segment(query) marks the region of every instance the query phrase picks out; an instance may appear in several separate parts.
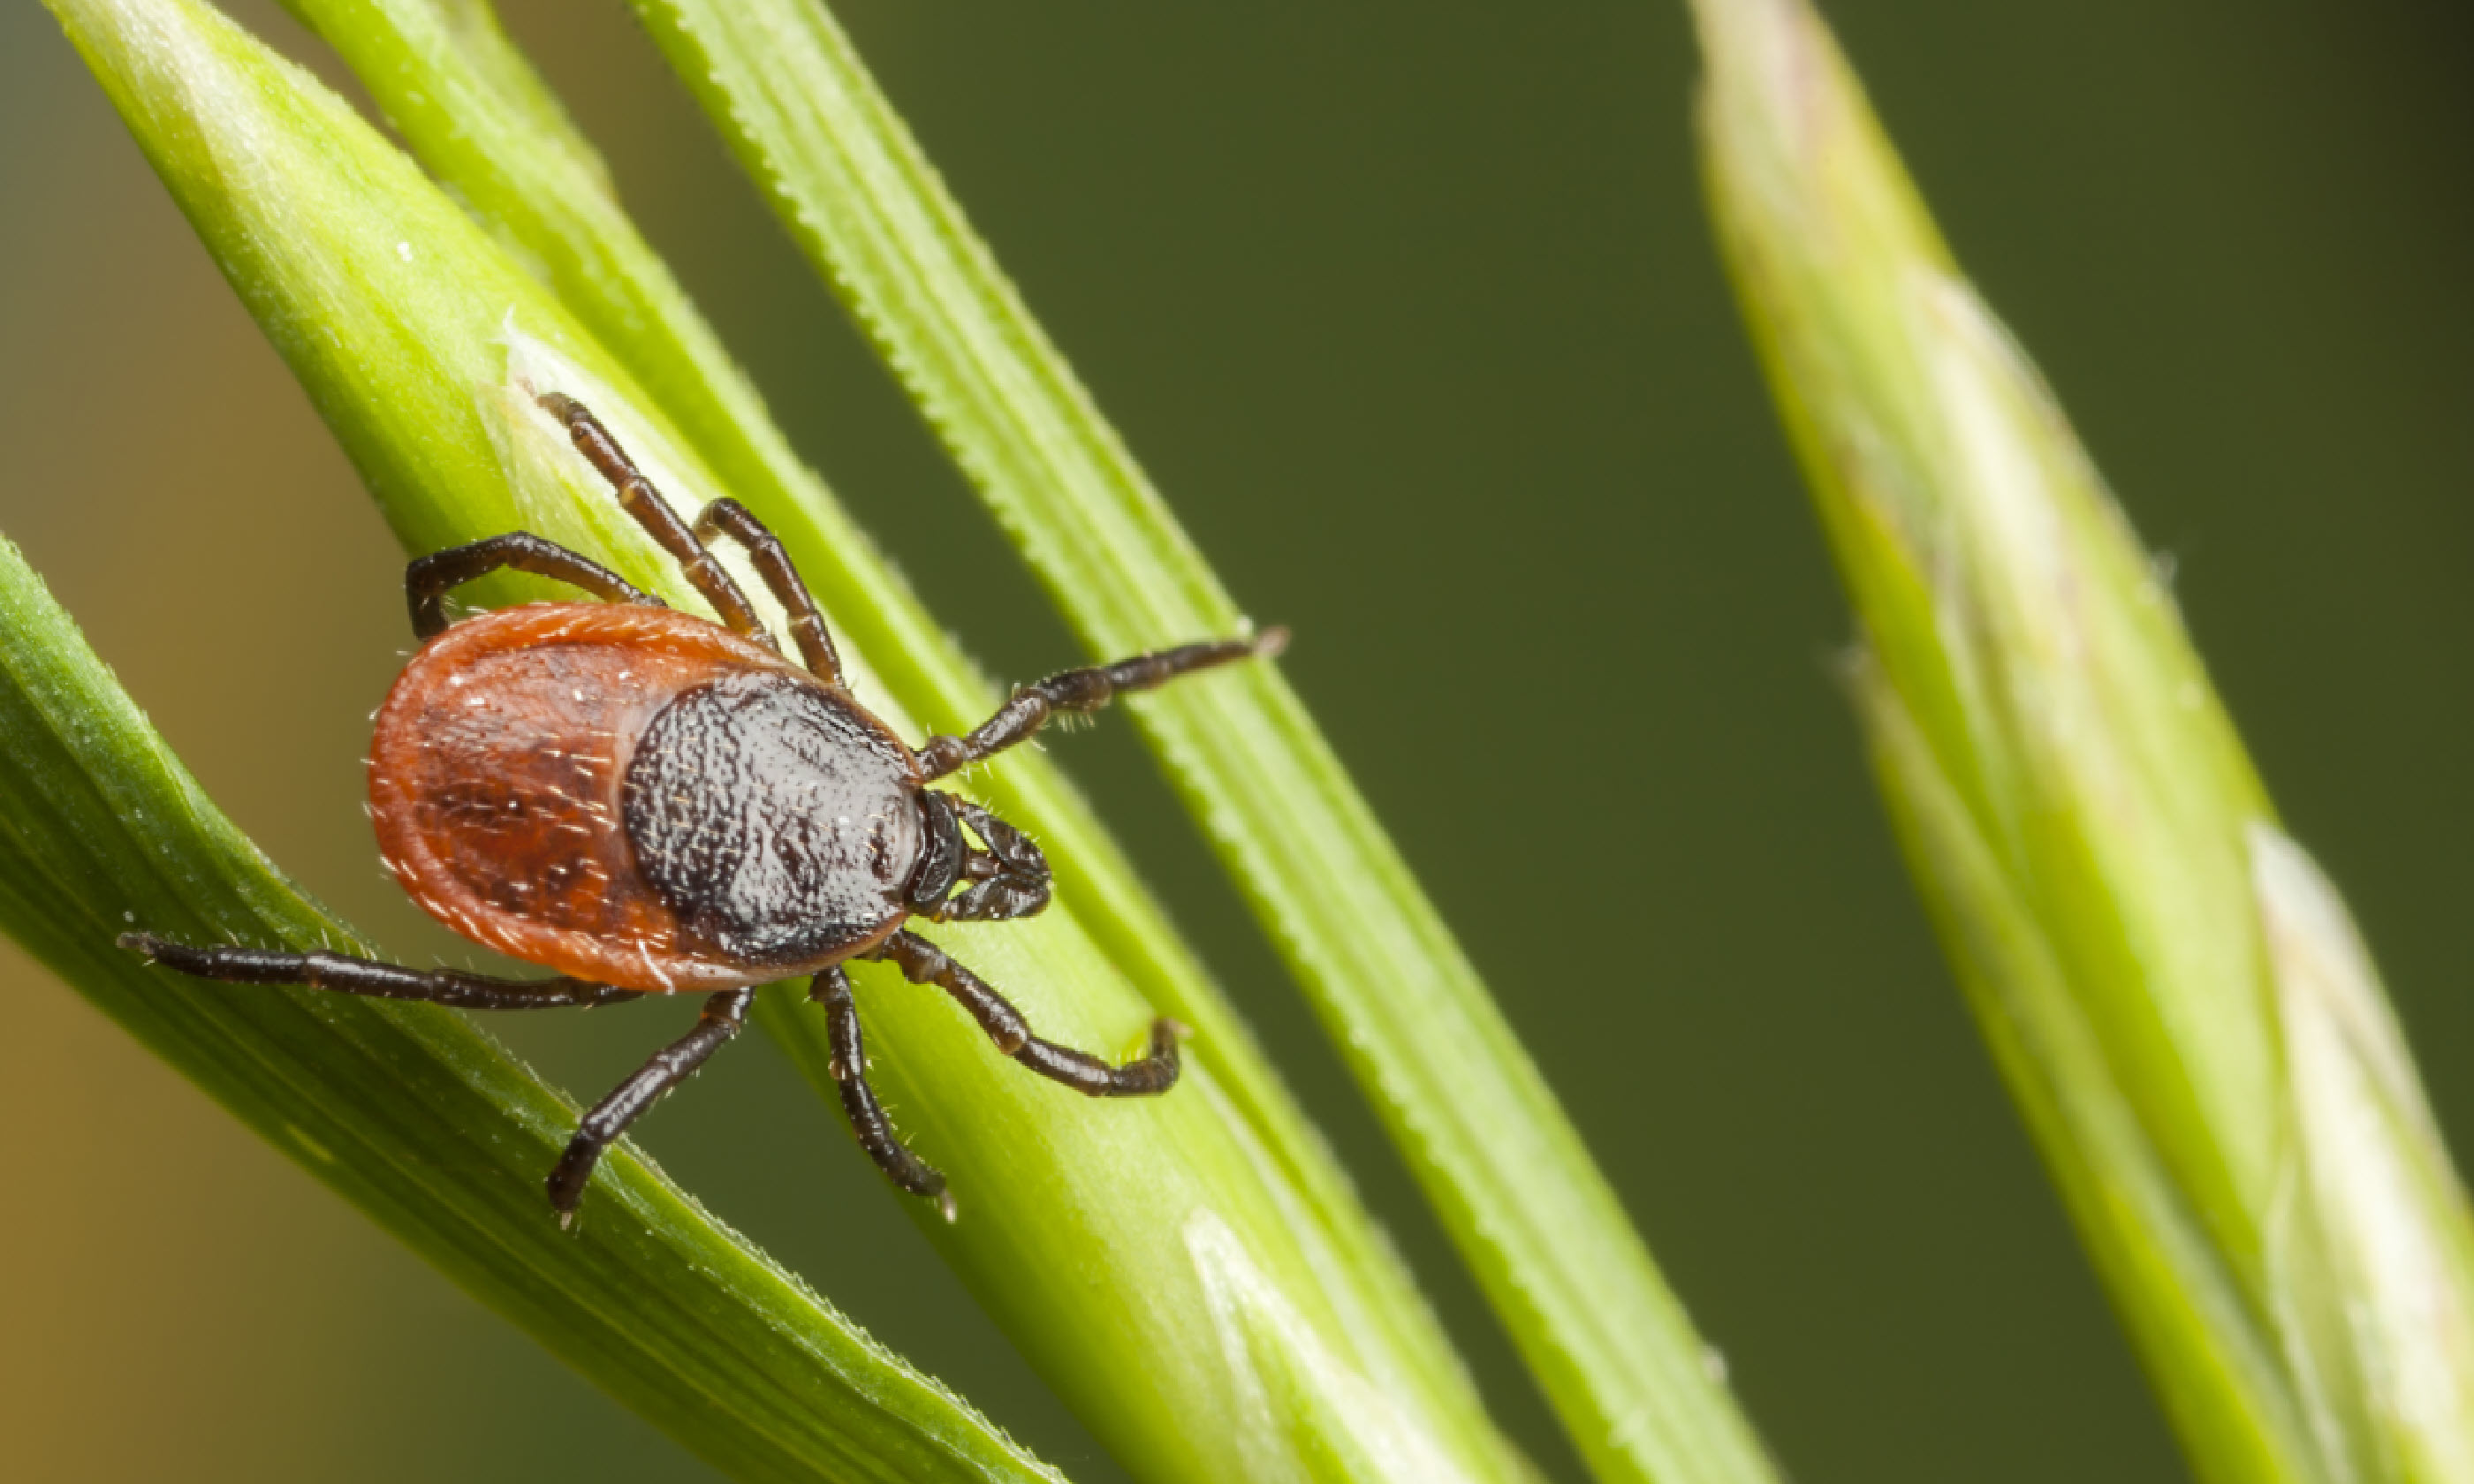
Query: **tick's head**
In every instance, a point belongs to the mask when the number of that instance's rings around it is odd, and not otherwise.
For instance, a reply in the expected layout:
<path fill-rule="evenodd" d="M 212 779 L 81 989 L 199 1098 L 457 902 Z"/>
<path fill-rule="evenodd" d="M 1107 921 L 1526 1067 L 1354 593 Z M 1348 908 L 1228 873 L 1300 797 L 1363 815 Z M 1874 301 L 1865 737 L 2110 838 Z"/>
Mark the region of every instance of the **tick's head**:
<path fill-rule="evenodd" d="M 919 793 L 921 854 L 907 893 L 907 908 L 933 921 L 991 921 L 1032 916 L 1049 904 L 1052 873 L 1039 848 L 1027 836 L 974 802 L 929 788 Z"/>

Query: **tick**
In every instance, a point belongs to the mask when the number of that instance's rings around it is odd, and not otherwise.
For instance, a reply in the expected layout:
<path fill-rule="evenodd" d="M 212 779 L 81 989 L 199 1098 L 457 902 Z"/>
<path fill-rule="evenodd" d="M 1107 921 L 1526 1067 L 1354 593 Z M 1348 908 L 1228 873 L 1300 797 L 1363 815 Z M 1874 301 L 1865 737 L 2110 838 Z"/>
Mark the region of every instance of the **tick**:
<path fill-rule="evenodd" d="M 822 616 L 777 539 L 735 499 L 717 499 L 686 525 L 584 405 L 555 393 L 539 400 L 723 622 L 676 611 L 587 558 L 521 530 L 415 559 L 404 576 L 413 627 L 422 642 L 377 713 L 367 776 L 382 862 L 418 905 L 464 937 L 559 975 L 530 982 L 335 955 L 193 945 L 132 932 L 119 945 L 188 975 L 242 984 L 284 984 L 479 1010 L 593 1007 L 661 993 L 706 993 L 698 1022 L 589 1111 L 546 1183 L 562 1223 L 571 1218 L 600 1156 L 637 1118 L 739 1033 L 759 984 L 803 975 L 828 1018 L 833 1075 L 859 1142 L 896 1185 L 955 1213 L 944 1177 L 902 1144 L 867 1080 L 861 1027 L 845 963 L 880 960 L 958 1000 L 1005 1056 L 1091 1097 L 1158 1095 L 1178 1080 L 1177 1025 L 1155 1018 L 1147 1054 L 1123 1065 L 1040 1039 L 1002 993 L 906 924 L 1031 917 L 1050 902 L 1051 870 L 1035 843 L 982 806 L 928 785 L 1031 737 L 1056 712 L 1085 712 L 1195 671 L 1280 651 L 1286 631 L 1161 651 L 1025 685 L 967 736 L 934 735 L 915 752 L 850 694 Z M 443 602 L 453 587 L 506 567 L 555 579 L 604 601 L 520 605 L 449 623 Z M 706 542 L 736 540 L 783 610 L 801 662 L 791 663 Z"/>

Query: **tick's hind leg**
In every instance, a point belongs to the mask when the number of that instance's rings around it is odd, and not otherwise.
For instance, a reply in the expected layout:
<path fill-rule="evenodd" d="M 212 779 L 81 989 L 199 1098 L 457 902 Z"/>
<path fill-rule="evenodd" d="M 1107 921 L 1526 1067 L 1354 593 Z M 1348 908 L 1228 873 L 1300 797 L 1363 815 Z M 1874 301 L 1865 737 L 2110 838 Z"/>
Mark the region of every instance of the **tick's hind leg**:
<path fill-rule="evenodd" d="M 1016 690 L 989 720 L 963 737 L 934 735 L 917 751 L 924 777 L 931 781 L 1030 738 L 1057 711 L 1083 713 L 1099 709 L 1117 695 L 1152 689 L 1181 676 L 1249 658 L 1276 656 L 1286 645 L 1288 631 L 1274 627 L 1249 638 L 1192 644 L 1146 654 L 1105 665 L 1066 671 Z"/>
<path fill-rule="evenodd" d="M 844 1111 L 861 1146 L 893 1183 L 909 1192 L 936 1201 L 947 1222 L 953 1220 L 957 1211 L 943 1174 L 918 1158 L 901 1142 L 867 1079 L 863 1038 L 854 996 L 845 970 L 837 964 L 814 977 L 809 995 L 827 1009 L 832 1075 L 837 1083 Z"/>
<path fill-rule="evenodd" d="M 120 935 L 117 945 L 180 972 L 221 982 L 264 985 L 293 985 L 379 998 L 424 1001 L 457 1008 L 482 1010 L 516 1010 L 588 1007 L 637 999 L 641 993 L 567 977 L 534 981 L 511 980 L 448 969 L 421 970 L 331 952 L 294 953 L 230 946 L 193 946 L 140 932 Z"/>
<path fill-rule="evenodd" d="M 869 956 L 893 962 L 913 984 L 933 984 L 946 991 L 973 1016 L 1000 1050 L 1032 1070 L 1093 1097 L 1147 1096 L 1165 1092 L 1176 1082 L 1180 1069 L 1177 1042 L 1185 1028 L 1165 1017 L 1153 1020 L 1148 1056 L 1121 1065 L 1037 1038 L 1021 1013 L 991 987 L 931 942 L 901 929 Z"/>
<path fill-rule="evenodd" d="M 443 599 L 454 586 L 507 567 L 562 581 L 610 602 L 657 607 L 666 606 L 606 568 L 574 552 L 529 532 L 516 531 L 416 558 L 405 569 L 405 589 L 415 635 L 427 640 L 448 627 Z"/>
<path fill-rule="evenodd" d="M 570 396 L 552 391 L 537 397 L 541 406 L 565 423 L 574 445 L 613 488 L 622 508 L 679 563 L 691 586 L 713 606 L 726 627 L 769 648 L 776 647 L 773 637 L 764 630 L 751 604 L 729 572 L 723 568 L 589 409 Z"/>
<path fill-rule="evenodd" d="M 657 1054 L 589 1111 L 546 1183 L 550 1202 L 565 1225 L 578 1206 L 593 1171 L 604 1151 L 662 1096 L 691 1077 L 700 1065 L 740 1032 L 756 990 L 749 988 L 718 992 L 709 995 L 693 1030 Z"/>

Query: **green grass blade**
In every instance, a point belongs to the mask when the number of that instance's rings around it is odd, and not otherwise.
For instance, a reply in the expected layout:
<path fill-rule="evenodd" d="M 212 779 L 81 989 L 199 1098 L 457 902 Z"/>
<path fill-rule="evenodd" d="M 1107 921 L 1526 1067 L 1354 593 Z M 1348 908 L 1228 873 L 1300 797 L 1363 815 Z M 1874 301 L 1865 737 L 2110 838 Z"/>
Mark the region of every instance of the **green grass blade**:
<path fill-rule="evenodd" d="M 728 489 L 782 534 L 838 634 L 874 660 L 882 684 L 928 728 L 958 732 L 991 712 L 998 699 L 814 474 L 798 463 L 754 393 L 616 199 L 597 157 L 481 0 L 291 0 L 293 11 L 342 54 L 419 156 L 476 217 L 521 247 L 563 302 L 670 413 L 689 441 Z M 1074 905 L 1107 955 L 1152 1003 L 1195 1028 L 1194 1054 L 1207 1062 L 1265 1152 L 1299 1188 L 1322 1235 L 1368 1287 L 1371 1315 L 1441 1395 L 1467 1393 L 1457 1359 L 1392 1249 L 1380 1237 L 1329 1151 L 1289 1094 L 1240 1017 L 1213 984 L 1107 832 L 1044 754 L 1026 749 L 972 779 L 1006 817 L 1034 830 L 1057 869 L 1060 898 Z"/>
<path fill-rule="evenodd" d="M 1092 1103 L 1005 1064 L 958 1007 L 871 967 L 860 974 L 877 1080 L 914 1144 L 952 1175 L 965 1215 L 932 1233 L 1031 1359 L 1135 1472 L 1157 1479 L 1504 1479 L 1523 1472 L 1444 1360 L 1403 1340 L 1395 1279 L 1367 1269 L 1319 1219 L 1312 1195 L 1258 1135 L 1198 1044 L 1188 1081 L 1166 1099 Z M 62 0 L 61 12 L 200 235 L 319 406 L 408 546 L 424 550 L 521 525 L 595 555 L 642 585 L 691 607 L 676 579 L 532 403 L 526 389 L 561 389 L 592 404 L 676 503 L 690 506 L 725 489 L 667 408 L 503 251 L 340 103 L 191 0 Z M 1113 967 L 1069 902 L 1036 921 L 982 932 L 932 930 L 1012 996 L 1045 1035 L 1119 1055 L 1137 1044 L 1152 1009 Z M 759 1017 L 818 1085 L 829 1083 L 820 1019 L 773 991 Z M 896 727 L 917 733 L 861 645 L 845 645 L 858 690 Z M 815 1136 L 833 1137 L 837 1114 L 819 1108 Z M 510 582 L 496 596 L 549 590 Z"/>
<path fill-rule="evenodd" d="M 1285 682 L 1268 669 L 1135 703 L 1147 733 L 1298 973 L 1584 1455 L 1602 1479 L 1756 1479 L 1769 1476 L 1759 1450 L 1613 1194 L 1463 955 Z M 1094 653 L 1108 655 L 1236 630 L 1244 619 L 1004 278 L 825 11 L 806 0 L 639 0 L 638 11 L 823 275 L 846 303 Z"/>
<path fill-rule="evenodd" d="M 614 1154 L 576 1230 L 562 1231 L 542 1203 L 540 1181 L 571 1132 L 577 1111 L 461 1017 L 439 1010 L 294 991 L 206 985 L 145 966 L 112 940 L 135 926 L 189 941 L 361 949 L 358 939 L 283 880 L 205 797 L 10 544 L 0 539 L 0 924 L 67 982 L 291 1158 L 578 1370 L 721 1470 L 747 1480 L 1054 1481 L 1057 1478 L 934 1381 L 910 1369 L 630 1153 Z"/>
<path fill-rule="evenodd" d="M 1702 113 L 1710 188 L 1724 251 L 1864 630 L 1853 688 L 1909 861 L 1988 1038 L 2197 1470 L 2219 1482 L 2474 1479 L 2474 1223 L 2370 965 L 2333 889 L 2284 834 L 2163 584 L 2032 368 L 1958 273 L 1830 35 L 1803 0 L 1694 0 L 1710 75 Z"/>

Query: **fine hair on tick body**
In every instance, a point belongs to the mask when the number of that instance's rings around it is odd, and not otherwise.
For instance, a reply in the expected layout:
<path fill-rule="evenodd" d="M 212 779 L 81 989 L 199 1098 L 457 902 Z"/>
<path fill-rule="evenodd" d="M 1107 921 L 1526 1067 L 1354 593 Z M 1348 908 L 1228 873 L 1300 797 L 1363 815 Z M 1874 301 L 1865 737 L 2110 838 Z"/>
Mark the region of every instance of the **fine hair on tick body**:
<path fill-rule="evenodd" d="M 1285 630 L 1158 651 L 1022 685 L 977 730 L 910 747 L 851 696 L 823 618 L 777 538 L 734 499 L 717 499 L 685 523 L 584 405 L 554 392 L 538 399 L 722 622 L 674 610 L 589 558 L 518 530 L 416 559 L 404 574 L 412 626 L 423 642 L 378 710 L 369 760 L 370 802 L 383 863 L 418 905 L 462 936 L 557 975 L 530 982 L 338 955 L 187 945 L 134 931 L 119 945 L 178 971 L 225 982 L 291 985 L 482 1011 L 588 1007 L 678 992 L 707 995 L 696 1024 L 590 1109 L 546 1183 L 551 1208 L 570 1220 L 603 1151 L 656 1101 L 739 1034 L 758 985 L 804 975 L 828 1019 L 832 1075 L 858 1140 L 895 1185 L 955 1212 L 944 1176 L 903 1145 L 869 1084 L 859 1008 L 843 965 L 872 959 L 953 995 L 1007 1057 L 1092 1097 L 1158 1095 L 1178 1080 L 1180 1025 L 1155 1018 L 1146 1055 L 1121 1065 L 1041 1039 L 999 991 L 905 923 L 997 921 L 1031 916 L 1049 904 L 1052 873 L 1036 843 L 980 805 L 929 784 L 1029 738 L 1048 722 L 1203 669 L 1280 652 Z M 509 567 L 557 580 L 602 601 L 521 605 L 449 623 L 445 597 L 459 585 Z M 736 541 L 788 617 L 791 660 L 707 543 Z"/>

